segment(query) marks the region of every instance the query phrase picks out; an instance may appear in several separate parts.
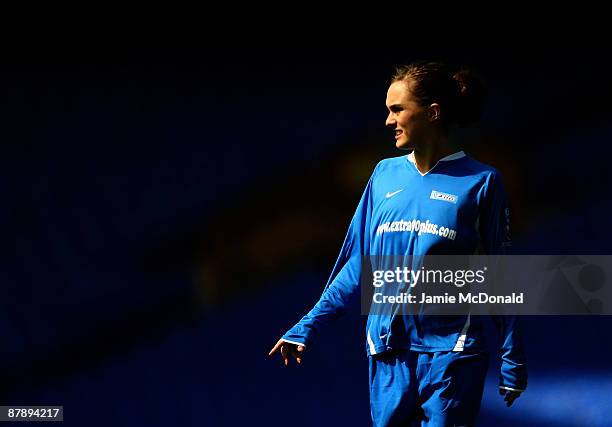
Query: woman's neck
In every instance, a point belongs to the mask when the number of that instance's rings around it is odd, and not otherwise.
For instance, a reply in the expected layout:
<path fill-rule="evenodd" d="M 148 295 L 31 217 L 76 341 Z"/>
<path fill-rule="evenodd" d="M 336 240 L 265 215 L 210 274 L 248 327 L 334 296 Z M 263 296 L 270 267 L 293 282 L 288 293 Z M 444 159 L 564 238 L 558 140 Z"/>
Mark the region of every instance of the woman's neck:
<path fill-rule="evenodd" d="M 440 133 L 421 146 L 416 146 L 413 153 L 417 168 L 422 174 L 424 174 L 431 170 L 437 163 L 441 159 L 459 151 L 457 143 L 445 133 Z"/>

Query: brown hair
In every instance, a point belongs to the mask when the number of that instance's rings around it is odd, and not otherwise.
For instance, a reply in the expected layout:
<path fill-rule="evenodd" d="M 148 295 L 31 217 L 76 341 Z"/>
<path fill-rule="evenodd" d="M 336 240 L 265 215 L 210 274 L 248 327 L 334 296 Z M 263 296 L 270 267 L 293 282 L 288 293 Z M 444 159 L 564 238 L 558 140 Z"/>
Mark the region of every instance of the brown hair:
<path fill-rule="evenodd" d="M 398 66 L 392 77 L 392 82 L 405 81 L 412 81 L 412 93 L 421 106 L 427 106 L 435 102 L 440 105 L 442 125 L 447 127 L 454 123 L 460 126 L 466 126 L 476 123 L 480 118 L 486 95 L 486 90 L 483 79 L 476 73 L 470 69 L 451 70 L 449 66 L 441 62 L 429 61 L 419 61 L 406 65 Z"/>

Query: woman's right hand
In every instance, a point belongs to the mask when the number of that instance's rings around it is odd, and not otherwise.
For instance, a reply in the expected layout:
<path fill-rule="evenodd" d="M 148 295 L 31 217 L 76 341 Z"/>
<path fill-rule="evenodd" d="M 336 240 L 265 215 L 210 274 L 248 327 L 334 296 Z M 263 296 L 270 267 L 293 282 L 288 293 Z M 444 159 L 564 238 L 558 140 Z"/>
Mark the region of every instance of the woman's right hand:
<path fill-rule="evenodd" d="M 285 341 L 281 337 L 269 353 L 269 356 L 272 356 L 276 353 L 280 351 L 281 356 L 284 361 L 286 367 L 289 362 L 289 355 L 293 356 L 296 360 L 298 364 L 301 364 L 303 354 L 305 350 L 304 345 L 291 343 Z"/>

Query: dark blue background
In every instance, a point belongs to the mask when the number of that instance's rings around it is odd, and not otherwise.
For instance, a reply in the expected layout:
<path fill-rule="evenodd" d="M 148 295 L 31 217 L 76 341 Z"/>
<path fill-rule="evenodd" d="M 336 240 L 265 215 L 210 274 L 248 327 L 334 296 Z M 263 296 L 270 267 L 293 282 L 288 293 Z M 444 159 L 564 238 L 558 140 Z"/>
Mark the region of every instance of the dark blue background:
<path fill-rule="evenodd" d="M 490 95 L 480 131 L 464 151 L 501 169 L 506 180 L 512 209 L 515 245 L 522 253 L 603 254 L 610 253 L 610 143 L 612 132 L 609 71 L 604 53 L 595 49 L 534 49 L 473 47 L 466 50 L 304 45 L 294 49 L 245 45 L 234 49 L 195 47 L 75 52 L 46 50 L 6 59 L 0 78 L 2 124 L 3 232 L 7 250 L 2 276 L 0 401 L 4 404 L 63 404 L 68 424 L 93 426 L 285 425 L 369 425 L 367 367 L 363 339 L 363 318 L 355 311 L 328 328 L 309 352 L 303 366 L 286 368 L 266 355 L 279 336 L 305 313 L 317 299 L 331 269 L 355 205 L 374 165 L 382 158 L 397 155 L 391 134 L 384 129 L 386 89 L 393 65 L 428 56 L 442 56 L 478 67 L 489 83 Z M 483 402 L 481 425 L 605 425 L 612 414 L 609 401 L 612 390 L 610 318 L 549 316 L 524 318 L 530 368 L 530 388 L 509 411 L 496 394 L 494 365 Z"/>

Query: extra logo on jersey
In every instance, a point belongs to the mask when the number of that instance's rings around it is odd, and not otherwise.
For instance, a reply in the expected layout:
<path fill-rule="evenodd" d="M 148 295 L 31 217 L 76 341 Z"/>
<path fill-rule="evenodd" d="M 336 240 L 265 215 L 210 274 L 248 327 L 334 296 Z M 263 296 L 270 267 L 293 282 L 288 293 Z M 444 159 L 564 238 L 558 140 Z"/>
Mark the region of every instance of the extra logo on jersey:
<path fill-rule="evenodd" d="M 441 192 L 435 191 L 437 190 L 432 190 L 430 197 L 430 199 L 444 201 L 456 204 L 458 199 L 459 198 L 455 195 Z"/>

